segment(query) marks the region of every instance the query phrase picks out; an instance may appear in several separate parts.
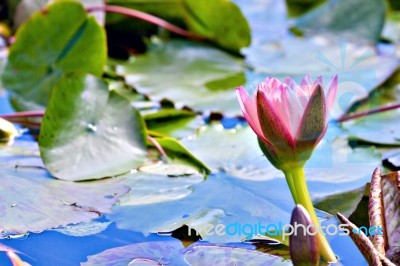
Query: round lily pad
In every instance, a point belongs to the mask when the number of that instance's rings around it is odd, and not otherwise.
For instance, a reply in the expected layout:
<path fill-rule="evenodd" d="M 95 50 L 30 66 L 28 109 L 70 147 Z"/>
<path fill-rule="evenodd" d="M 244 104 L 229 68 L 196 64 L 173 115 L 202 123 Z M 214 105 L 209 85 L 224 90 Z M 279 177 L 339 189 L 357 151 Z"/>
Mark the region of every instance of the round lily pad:
<path fill-rule="evenodd" d="M 105 82 L 90 75 L 72 73 L 64 76 L 55 88 L 43 118 L 39 141 L 40 151 L 45 165 L 52 175 L 60 179 L 75 181 L 101 178 L 118 175 L 140 166 L 146 160 L 145 131 L 144 123 L 138 111 L 132 107 L 129 101 L 113 91 L 109 92 Z"/>

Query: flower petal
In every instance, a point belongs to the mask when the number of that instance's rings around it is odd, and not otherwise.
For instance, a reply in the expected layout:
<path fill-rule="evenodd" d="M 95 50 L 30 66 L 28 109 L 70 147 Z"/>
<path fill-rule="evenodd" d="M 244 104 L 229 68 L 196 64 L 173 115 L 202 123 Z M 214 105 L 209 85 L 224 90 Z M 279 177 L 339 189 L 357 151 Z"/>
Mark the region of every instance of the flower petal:
<path fill-rule="evenodd" d="M 263 134 L 268 141 L 273 144 L 277 151 L 282 151 L 286 152 L 289 148 L 291 151 L 294 146 L 294 140 L 289 130 L 281 119 L 281 117 L 277 114 L 276 110 L 271 102 L 269 101 L 264 92 L 259 90 L 257 93 L 257 111 L 260 124 Z"/>
<path fill-rule="evenodd" d="M 292 89 L 288 89 L 286 93 L 287 101 L 287 107 L 286 107 L 289 115 L 289 119 L 288 121 L 290 125 L 291 133 L 292 136 L 296 136 L 296 132 L 297 133 L 300 126 L 301 120 L 303 116 L 304 111 L 308 103 L 308 100 L 304 97 L 300 97 L 297 95 L 297 91 L 296 91 Z"/>
<path fill-rule="evenodd" d="M 301 81 L 300 85 L 303 91 L 306 93 L 307 99 L 312 95 L 312 91 L 313 85 L 311 78 L 309 74 L 307 74 Z"/>
<path fill-rule="evenodd" d="M 336 96 L 338 84 L 338 77 L 339 76 L 335 75 L 332 80 L 328 91 L 327 98 L 327 105 L 328 111 L 331 111 L 333 106 L 334 101 Z"/>
<path fill-rule="evenodd" d="M 296 135 L 296 142 L 298 146 L 306 145 L 305 149 L 313 149 L 325 131 L 326 127 L 326 108 L 325 97 L 324 92 L 322 86 L 317 85 L 312 96 L 311 97 L 301 120 L 299 129 Z"/>
<path fill-rule="evenodd" d="M 268 142 L 264 136 L 259 123 L 257 111 L 257 106 L 247 93 L 245 89 L 241 86 L 236 89 L 236 94 L 241 108 L 244 116 L 250 126 L 256 134 L 259 137 L 263 140 Z"/>

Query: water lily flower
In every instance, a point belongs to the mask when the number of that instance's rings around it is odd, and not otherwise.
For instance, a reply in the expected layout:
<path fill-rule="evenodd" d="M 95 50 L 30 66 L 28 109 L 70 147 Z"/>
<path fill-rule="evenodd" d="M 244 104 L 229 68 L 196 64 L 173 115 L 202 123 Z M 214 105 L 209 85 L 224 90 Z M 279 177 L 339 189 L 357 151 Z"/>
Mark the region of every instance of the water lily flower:
<path fill-rule="evenodd" d="M 254 98 L 250 97 L 243 87 L 238 87 L 236 92 L 244 117 L 257 136 L 261 150 L 275 167 L 283 171 L 294 200 L 296 204 L 301 204 L 309 213 L 314 224 L 319 227 L 319 221 L 312 204 L 305 178 L 304 169 L 304 164 L 311 156 L 313 151 L 326 132 L 327 126 L 327 115 L 333 104 L 337 89 L 338 80 L 337 75 L 333 77 L 328 90 L 324 90 L 322 77 L 318 77 L 313 83 L 309 75 L 306 75 L 299 85 L 288 77 L 282 82 L 275 78 L 270 77 L 258 85 L 254 94 Z M 328 262 L 335 262 L 336 258 L 323 233 L 318 233 L 318 239 L 321 246 L 321 254 Z"/>
<path fill-rule="evenodd" d="M 258 85 L 253 99 L 247 94 L 246 90 L 242 87 L 237 88 L 237 94 L 241 108 L 245 118 L 262 143 L 260 145 L 266 155 L 277 168 L 283 170 L 293 167 L 293 165 L 304 165 L 311 155 L 315 147 L 324 135 L 327 128 L 327 113 L 332 107 L 337 89 L 337 76 L 334 77 L 326 93 L 324 91 L 322 77 L 318 77 L 313 83 L 309 75 L 307 75 L 298 86 L 292 79 L 287 78 L 282 82 L 274 78 L 269 77 Z"/>

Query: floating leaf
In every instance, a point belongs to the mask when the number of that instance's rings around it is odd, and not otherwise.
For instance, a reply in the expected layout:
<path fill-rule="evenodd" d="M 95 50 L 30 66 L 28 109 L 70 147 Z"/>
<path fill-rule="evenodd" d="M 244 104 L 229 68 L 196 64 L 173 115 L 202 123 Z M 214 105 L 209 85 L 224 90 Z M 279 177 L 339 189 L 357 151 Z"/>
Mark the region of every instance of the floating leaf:
<path fill-rule="evenodd" d="M 391 145 L 400 146 L 400 125 L 398 122 L 400 118 L 400 110 L 392 110 L 383 113 L 379 113 L 367 116 L 356 121 L 351 121 L 344 123 L 344 127 L 349 133 L 353 137 L 360 141 L 382 145 Z"/>
<path fill-rule="evenodd" d="M 75 1 L 64 1 L 56 2 L 48 6 L 45 10 L 36 12 L 29 20 L 20 27 L 16 35 L 16 41 L 11 47 L 6 67 L 2 77 L 4 85 L 7 89 L 13 92 L 20 108 L 34 109 L 41 109 L 46 106 L 53 87 L 65 71 L 82 71 L 97 75 L 102 74 L 106 59 L 106 43 L 104 30 L 96 21 L 94 17 L 87 15 L 82 5 Z M 32 42 L 33 39 L 38 41 Z"/>
<path fill-rule="evenodd" d="M 107 229 L 107 227 L 112 223 L 110 222 L 99 222 L 94 221 L 90 222 L 85 222 L 74 225 L 68 225 L 61 228 L 53 229 L 52 230 L 63 234 L 72 236 L 81 237 L 85 236 L 94 235 L 102 232 Z"/>
<path fill-rule="evenodd" d="M 124 185 L 123 179 L 107 179 L 94 182 L 81 182 L 77 183 L 58 180 L 49 177 L 39 157 L 37 145 L 33 142 L 25 142 L 17 141 L 14 145 L 6 149 L 0 148 L 0 173 L 2 186 L 0 188 L 0 213 L 1 219 L 0 224 L 1 238 L 10 238 L 30 232 L 38 233 L 44 230 L 92 220 L 111 210 L 111 206 L 117 202 L 119 197 L 128 192 L 128 188 Z"/>
<path fill-rule="evenodd" d="M 258 223 L 265 224 L 283 221 L 289 221 L 292 203 L 290 199 L 290 192 L 273 190 L 270 183 L 264 181 L 252 182 L 232 177 L 222 173 L 210 175 L 204 182 L 185 187 L 186 193 L 175 200 L 163 201 L 144 205 L 140 203 L 140 196 L 135 196 L 134 191 L 140 189 L 140 183 L 132 187 L 133 192 L 128 201 L 123 200 L 120 206 L 116 206 L 111 214 L 107 215 L 108 219 L 116 222 L 118 228 L 136 231 L 141 231 L 145 234 L 161 232 L 171 232 L 185 225 L 196 230 L 204 240 L 215 242 L 238 242 L 253 235 L 254 231 L 244 235 L 244 231 L 229 235 L 225 234 L 221 236 L 214 233 L 208 236 L 205 225 L 210 224 L 215 226 L 219 224 L 251 224 Z M 149 175 L 145 178 L 149 180 L 166 178 L 166 175 Z M 159 188 L 156 186 L 147 190 L 158 194 Z M 138 178 L 136 174 L 129 177 L 134 180 Z M 189 177 L 180 177 L 186 179 Z"/>
<path fill-rule="evenodd" d="M 169 164 L 167 165 L 158 163 L 140 167 L 138 172 L 135 174 L 128 175 L 125 181 L 127 186 L 131 187 L 130 193 L 121 198 L 121 205 L 143 205 L 171 201 L 183 198 L 192 193 L 191 186 L 203 182 L 204 177 L 191 167 L 178 164 Z"/>
<path fill-rule="evenodd" d="M 344 216 L 349 217 L 356 209 L 363 197 L 365 192 L 365 186 L 352 190 L 340 193 L 326 197 L 321 200 L 316 200 L 314 206 L 321 210 L 326 210 L 334 214 L 339 212 L 343 214 Z"/>
<path fill-rule="evenodd" d="M 148 95 L 154 101 L 159 101 L 162 99 L 168 99 L 174 102 L 176 108 L 180 109 L 185 105 L 197 111 L 202 111 L 206 112 L 215 111 L 223 112 L 227 115 L 238 115 L 240 111 L 233 88 L 244 83 L 245 79 L 243 72 L 244 68 L 241 60 L 219 50 L 206 46 L 185 41 L 168 41 L 170 42 L 152 43 L 147 53 L 136 57 L 127 64 L 116 66 L 116 72 L 125 78 L 126 83 L 135 88 L 139 92 Z M 217 86 L 215 86 L 215 81 L 225 80 Z M 214 104 L 218 101 L 218 105 Z"/>
<path fill-rule="evenodd" d="M 205 0 L 201 1 L 193 0 L 184 0 L 182 2 L 185 12 L 185 19 L 189 29 L 192 31 L 208 37 L 224 49 L 238 53 L 241 48 L 249 46 L 251 38 L 249 25 L 236 4 L 228 0 Z"/>
<path fill-rule="evenodd" d="M 188 137 L 189 136 L 195 134 L 198 129 L 205 124 L 204 119 L 192 112 L 184 110 L 170 109 L 162 109 L 156 112 L 145 114 L 144 117 L 147 127 L 151 131 L 160 134 L 178 138 Z"/>
<path fill-rule="evenodd" d="M 81 263 L 82 266 L 99 265 L 108 265 L 112 266 L 127 265 L 174 265 L 179 266 L 190 265 L 194 266 L 213 265 L 242 265 L 243 262 L 247 265 L 292 265 L 288 262 L 284 262 L 278 257 L 251 250 L 252 246 L 246 246 L 241 248 L 232 246 L 221 246 L 209 244 L 194 244 L 185 249 L 180 241 L 166 241 L 164 242 L 153 242 L 133 244 L 107 250 L 95 255 L 89 256 L 87 262 Z"/>
<path fill-rule="evenodd" d="M 382 158 L 384 166 L 387 166 L 387 164 L 389 168 L 393 170 L 400 170 L 400 149 L 391 149 L 384 152 L 383 153 Z"/>
<path fill-rule="evenodd" d="M 384 24 L 386 11 L 386 3 L 382 0 L 372 0 L 367 3 L 362 0 L 330 0 L 309 12 L 296 20 L 296 26 L 302 29 L 323 32 L 329 31 L 337 33 L 346 33 L 352 37 L 354 36 L 368 40 L 378 42 Z"/>
<path fill-rule="evenodd" d="M 13 23 L 16 28 L 18 27 L 26 20 L 35 12 L 43 8 L 48 4 L 52 3 L 52 0 L 21 0 L 18 4 L 15 11 Z M 77 0 L 80 2 L 86 7 L 93 6 L 100 6 L 105 3 L 101 0 Z M 105 12 L 97 11 L 95 16 L 100 25 L 103 25 L 105 20 Z"/>
<path fill-rule="evenodd" d="M 197 167 L 200 171 L 205 173 L 207 174 L 211 172 L 207 165 L 197 158 L 177 140 L 173 138 L 167 137 L 158 137 L 154 139 L 166 150 L 166 151 L 168 158 L 172 158 L 174 160 L 184 161 L 185 162 L 193 165 Z"/>
<path fill-rule="evenodd" d="M 61 79 L 53 93 L 42 121 L 39 143 L 42 158 L 48 170 L 57 178 L 74 181 L 92 179 L 97 179 L 120 174 L 142 165 L 146 158 L 145 135 L 145 127 L 139 112 L 133 108 L 128 100 L 113 91 L 109 92 L 106 83 L 90 75 L 78 74 L 71 73 L 66 75 Z"/>

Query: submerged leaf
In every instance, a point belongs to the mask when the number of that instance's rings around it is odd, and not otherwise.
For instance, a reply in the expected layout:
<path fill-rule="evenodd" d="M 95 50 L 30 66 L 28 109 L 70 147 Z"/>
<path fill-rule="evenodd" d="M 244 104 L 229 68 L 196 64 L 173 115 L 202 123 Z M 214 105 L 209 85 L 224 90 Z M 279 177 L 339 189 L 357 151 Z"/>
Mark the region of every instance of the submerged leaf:
<path fill-rule="evenodd" d="M 118 175 L 140 166 L 146 160 L 145 133 L 144 123 L 138 111 L 133 108 L 128 100 L 113 91 L 109 92 L 105 82 L 90 75 L 71 73 L 65 75 L 60 81 L 53 93 L 42 121 L 39 143 L 40 150 L 44 163 L 51 174 L 60 179 L 75 181 L 80 180 L 96 179 Z"/>
<path fill-rule="evenodd" d="M 97 75 L 102 74 L 106 59 L 106 45 L 104 29 L 97 23 L 94 17 L 88 16 L 81 4 L 75 1 L 63 0 L 49 5 L 45 10 L 36 12 L 29 20 L 20 27 L 16 35 L 16 41 L 11 47 L 6 67 L 2 77 L 5 88 L 12 92 L 19 108 L 24 109 L 43 109 L 47 104 L 54 85 L 66 71 L 82 71 Z"/>

